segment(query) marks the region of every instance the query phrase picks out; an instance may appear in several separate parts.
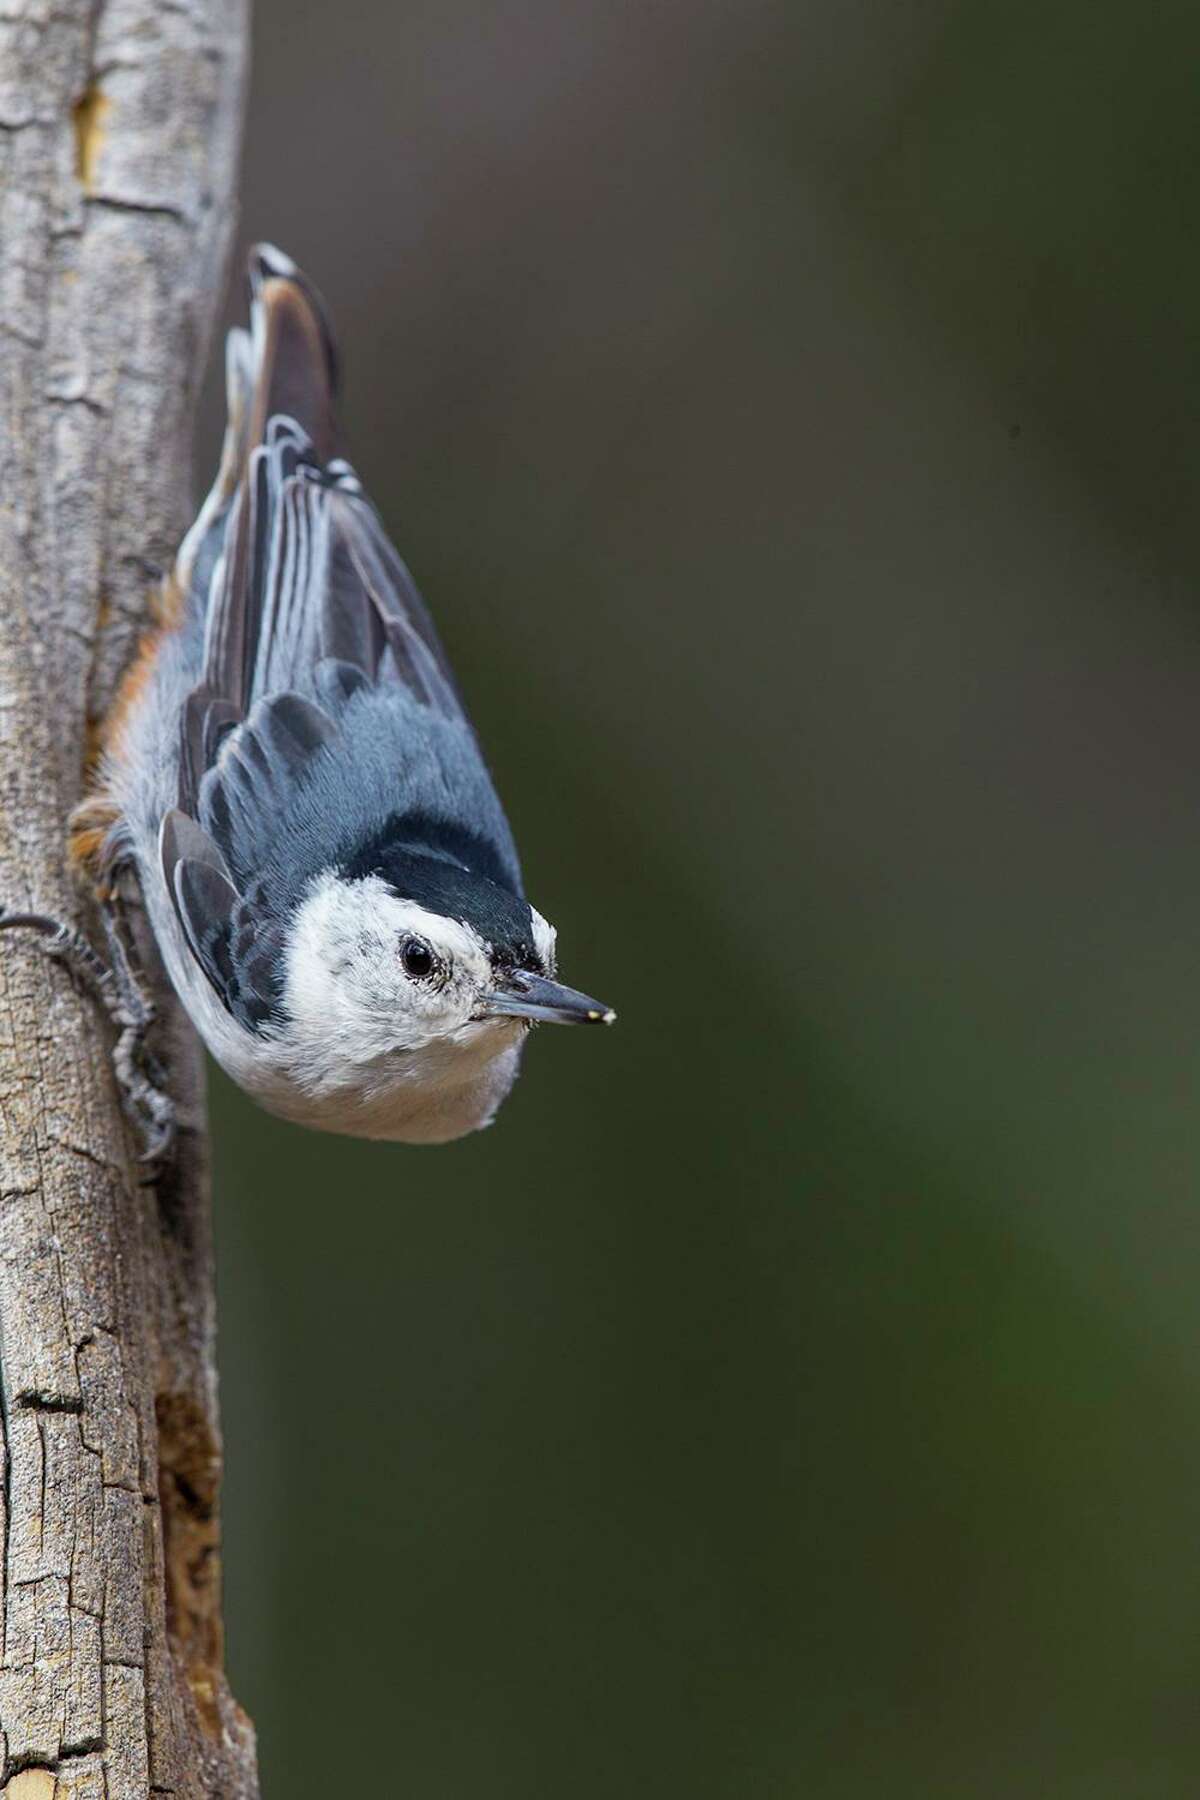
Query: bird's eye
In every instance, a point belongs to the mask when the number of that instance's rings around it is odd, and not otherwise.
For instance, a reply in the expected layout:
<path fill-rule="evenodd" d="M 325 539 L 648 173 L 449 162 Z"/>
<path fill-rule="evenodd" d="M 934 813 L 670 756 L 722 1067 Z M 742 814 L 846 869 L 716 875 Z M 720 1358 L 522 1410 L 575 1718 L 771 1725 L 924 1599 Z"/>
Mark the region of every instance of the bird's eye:
<path fill-rule="evenodd" d="M 434 971 L 436 960 L 430 945 L 422 938 L 415 936 L 407 936 L 401 940 L 400 951 L 400 960 L 406 974 L 416 981 L 428 978 Z"/>

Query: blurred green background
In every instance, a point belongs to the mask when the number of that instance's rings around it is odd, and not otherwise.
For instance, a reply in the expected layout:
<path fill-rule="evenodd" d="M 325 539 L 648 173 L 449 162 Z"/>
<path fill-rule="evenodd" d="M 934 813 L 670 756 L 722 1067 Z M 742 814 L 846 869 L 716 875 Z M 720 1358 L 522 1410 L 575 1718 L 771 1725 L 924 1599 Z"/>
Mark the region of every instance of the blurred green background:
<path fill-rule="evenodd" d="M 613 1033 L 541 1033 L 495 1129 L 436 1152 L 353 1144 L 280 1126 L 215 1080 L 230 1670 L 258 1725 L 267 1800 L 358 1790 L 429 1800 L 855 1800 L 859 1796 L 1193 1797 L 1200 1785 L 1200 1162 L 1195 1091 L 1200 1070 L 1200 622 L 1194 492 L 1200 445 L 1200 15 L 1194 5 L 964 0 L 609 0 L 258 0 L 241 235 L 278 240 L 325 289 L 343 342 L 350 451 L 440 619 L 514 823 L 534 901 L 559 924 L 563 974 L 620 1009 Z"/>

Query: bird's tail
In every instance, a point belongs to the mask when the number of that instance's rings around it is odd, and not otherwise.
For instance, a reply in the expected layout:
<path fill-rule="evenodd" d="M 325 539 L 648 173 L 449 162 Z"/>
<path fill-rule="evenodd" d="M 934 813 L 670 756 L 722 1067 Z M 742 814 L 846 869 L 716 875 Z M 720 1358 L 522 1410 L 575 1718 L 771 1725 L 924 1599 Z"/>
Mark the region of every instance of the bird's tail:
<path fill-rule="evenodd" d="M 315 287 L 285 254 L 269 244 L 257 244 L 249 256 L 250 328 L 232 328 L 226 338 L 227 422 L 220 461 L 214 483 L 180 547 L 174 574 L 179 593 L 187 594 L 200 549 L 231 503 L 253 450 L 263 442 L 269 420 L 279 414 L 294 419 L 311 441 L 317 458 L 325 464 L 340 452 L 335 400 L 338 386 L 338 355 L 324 303 Z"/>
<path fill-rule="evenodd" d="M 249 273 L 251 291 L 250 374 L 246 454 L 263 440 L 268 420 L 277 415 L 293 418 L 310 439 L 319 462 L 326 463 L 339 454 L 335 402 L 338 379 L 337 352 L 325 307 L 318 292 L 285 254 L 262 243 L 251 252 Z"/>

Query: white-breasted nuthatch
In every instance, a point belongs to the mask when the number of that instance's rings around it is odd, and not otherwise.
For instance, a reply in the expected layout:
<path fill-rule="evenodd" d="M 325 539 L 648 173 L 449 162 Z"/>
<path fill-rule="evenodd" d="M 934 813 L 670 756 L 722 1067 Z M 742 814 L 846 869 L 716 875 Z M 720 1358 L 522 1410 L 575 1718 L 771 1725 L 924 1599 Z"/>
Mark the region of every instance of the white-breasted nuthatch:
<path fill-rule="evenodd" d="M 336 355 L 320 297 L 287 257 L 263 245 L 251 255 L 251 329 L 231 331 L 227 344 L 228 421 L 219 473 L 166 581 L 160 622 L 147 636 L 111 716 L 97 791 L 75 814 L 75 856 L 104 872 L 132 864 L 170 981 L 213 1055 L 236 1082 L 275 1114 L 328 1131 L 411 1142 L 446 1141 L 488 1124 L 513 1083 L 531 1021 L 611 1021 L 609 1008 L 555 981 L 555 932 L 525 898 L 512 836 L 427 609 L 339 445 L 335 419 Z M 107 923 L 115 963 L 106 997 L 123 1028 L 124 1084 L 135 1111 L 161 1140 L 171 1115 L 140 1052 L 141 1017 L 119 934 Z M 53 927 L 35 915 L 9 915 L 1 923 Z M 73 934 L 59 930 L 52 946 L 71 956 Z"/>

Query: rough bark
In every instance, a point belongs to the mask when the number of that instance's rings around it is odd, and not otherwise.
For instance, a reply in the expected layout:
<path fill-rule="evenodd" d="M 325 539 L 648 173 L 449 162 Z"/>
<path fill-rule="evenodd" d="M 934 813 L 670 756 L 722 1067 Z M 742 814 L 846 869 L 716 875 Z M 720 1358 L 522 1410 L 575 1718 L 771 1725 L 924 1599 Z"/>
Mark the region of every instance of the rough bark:
<path fill-rule="evenodd" d="M 178 1164 L 157 1186 L 140 1186 L 110 1073 L 108 1024 L 32 937 L 0 937 L 0 1366 L 4 1439 L 0 1787 L 9 1800 L 132 1800 L 154 1793 L 236 1800 L 256 1794 L 252 1734 L 222 1676 L 217 1508 L 220 1459 L 213 1353 L 212 1277 L 201 1070 L 194 1044 L 165 995 L 159 997 L 183 1126 Z M 192 405 L 217 303 L 232 217 L 247 25 L 244 0 L 0 0 L 0 902 L 89 923 L 64 861 L 64 833 L 112 686 L 133 647 L 157 571 L 169 564 L 188 512 Z"/>

